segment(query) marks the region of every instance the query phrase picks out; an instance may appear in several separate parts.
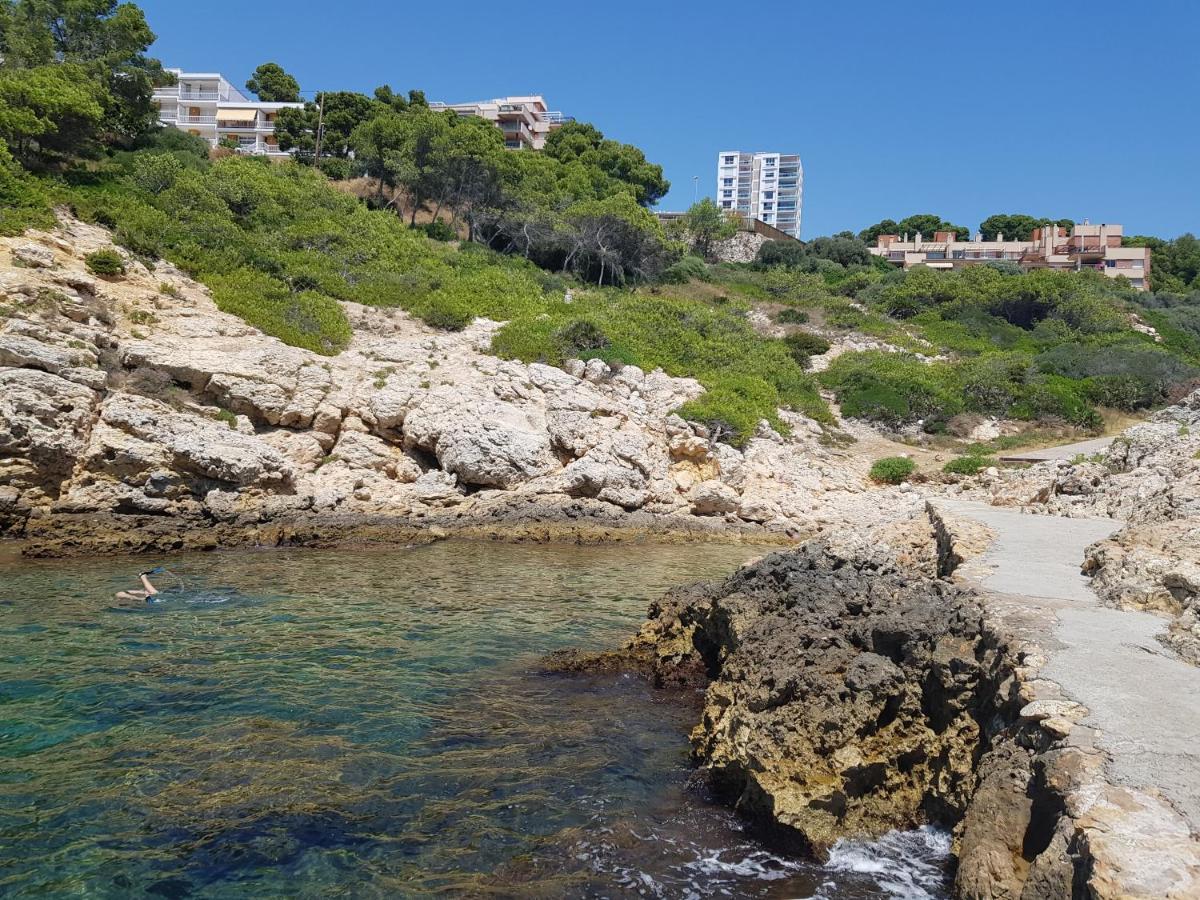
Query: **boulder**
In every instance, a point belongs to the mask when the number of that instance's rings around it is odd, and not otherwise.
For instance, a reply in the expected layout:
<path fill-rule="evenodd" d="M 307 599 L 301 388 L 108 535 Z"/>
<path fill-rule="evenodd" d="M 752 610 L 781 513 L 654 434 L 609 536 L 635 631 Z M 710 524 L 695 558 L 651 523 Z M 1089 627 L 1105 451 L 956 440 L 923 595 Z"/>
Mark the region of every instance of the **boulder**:
<path fill-rule="evenodd" d="M 709 480 L 701 483 L 694 488 L 691 495 L 691 508 L 693 513 L 697 515 L 722 515 L 734 511 L 738 508 L 740 500 L 738 493 L 732 488 L 718 480 Z"/>
<path fill-rule="evenodd" d="M 55 264 L 54 252 L 49 248 L 36 244 L 28 243 L 19 245 L 13 248 L 12 255 L 15 260 L 31 268 L 52 268 Z"/>

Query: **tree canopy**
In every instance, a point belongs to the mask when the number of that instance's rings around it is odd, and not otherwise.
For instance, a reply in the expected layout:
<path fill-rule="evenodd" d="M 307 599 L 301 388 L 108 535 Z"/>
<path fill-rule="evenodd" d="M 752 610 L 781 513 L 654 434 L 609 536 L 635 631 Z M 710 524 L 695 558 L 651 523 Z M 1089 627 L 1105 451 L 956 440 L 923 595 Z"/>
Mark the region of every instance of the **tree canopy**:
<path fill-rule="evenodd" d="M 670 182 L 664 178 L 661 166 L 649 163 L 640 148 L 605 138 L 600 130 L 588 123 L 569 122 L 549 134 L 543 153 L 562 162 L 578 161 L 591 169 L 631 188 L 636 200 L 644 206 L 652 206 L 670 190 Z"/>
<path fill-rule="evenodd" d="M 0 73 L 6 75 L 0 107 L 0 127 L 15 156 L 28 166 L 49 165 L 73 155 L 93 155 L 101 141 L 127 145 L 154 127 L 157 116 L 152 100 L 153 87 L 171 80 L 158 61 L 144 55 L 155 38 L 138 6 L 113 0 L 0 0 Z"/>
<path fill-rule="evenodd" d="M 996 214 L 984 219 L 980 225 L 980 231 L 985 241 L 995 241 L 1001 234 L 1007 241 L 1028 241 L 1032 239 L 1032 232 L 1037 228 L 1049 225 L 1056 225 L 1070 229 L 1075 223 L 1070 219 L 1037 218 L 1022 214 Z"/>
<path fill-rule="evenodd" d="M 885 219 L 859 232 L 858 238 L 869 245 L 875 244 L 880 234 L 894 234 L 903 235 L 907 233 L 912 240 L 918 232 L 925 239 L 932 239 L 934 233 L 940 231 L 953 231 L 960 240 L 968 238 L 971 232 L 966 226 L 956 225 L 935 214 L 929 213 L 910 215 L 898 221 Z"/>
<path fill-rule="evenodd" d="M 300 102 L 300 87 L 298 81 L 275 62 L 267 62 L 260 65 L 246 82 L 246 88 L 257 96 L 260 101 L 269 102 Z"/>

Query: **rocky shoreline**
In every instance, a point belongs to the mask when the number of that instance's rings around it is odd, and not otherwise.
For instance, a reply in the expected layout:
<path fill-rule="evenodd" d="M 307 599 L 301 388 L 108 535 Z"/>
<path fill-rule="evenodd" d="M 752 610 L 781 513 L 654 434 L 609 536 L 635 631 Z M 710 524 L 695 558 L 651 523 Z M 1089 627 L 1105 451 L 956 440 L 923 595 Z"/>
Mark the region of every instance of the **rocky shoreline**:
<path fill-rule="evenodd" d="M 620 650 L 601 654 L 557 653 L 547 664 L 560 671 L 634 671 L 662 686 L 703 689 L 703 708 L 690 740 L 698 771 L 717 792 L 748 818 L 781 827 L 818 856 L 841 838 L 870 838 L 932 822 L 953 830 L 955 898 L 1184 897 L 1200 887 L 1200 855 L 1186 828 L 1172 832 L 1171 811 L 1155 800 L 1109 784 L 1104 758 L 1077 723 L 1085 711 L 1040 675 L 1050 624 L 1025 605 L 986 595 L 951 578 L 955 566 L 987 542 L 977 528 L 914 502 L 904 514 L 863 534 L 822 537 L 791 551 L 771 554 L 719 583 L 681 587 L 653 606 L 643 629 Z"/>

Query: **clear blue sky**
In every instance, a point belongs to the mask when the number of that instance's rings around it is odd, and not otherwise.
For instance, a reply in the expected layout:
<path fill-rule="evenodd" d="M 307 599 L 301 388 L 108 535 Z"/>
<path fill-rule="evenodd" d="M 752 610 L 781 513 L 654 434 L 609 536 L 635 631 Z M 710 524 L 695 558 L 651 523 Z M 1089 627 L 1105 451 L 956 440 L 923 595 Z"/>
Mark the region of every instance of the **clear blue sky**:
<path fill-rule="evenodd" d="M 805 167 L 804 236 L 811 237 L 919 212 L 935 212 L 971 228 L 992 212 L 1016 212 L 1124 223 L 1128 232 L 1171 236 L 1200 229 L 1200 7 L 1194 0 L 1020 2 L 995 15 L 978 3 L 839 2 L 630 2 L 396 2 L 392 0 L 195 0 L 139 0 L 159 38 L 153 51 L 166 65 L 223 73 L 240 86 L 260 61 L 276 60 L 299 79 L 303 89 L 422 88 L 431 99 L 451 102 L 541 92 L 552 107 L 596 124 L 610 137 L 638 144 L 675 185 L 661 207 L 682 209 L 692 201 L 692 176 L 699 175 L 701 197 L 714 191 L 716 153 L 724 149 L 800 152 Z"/>

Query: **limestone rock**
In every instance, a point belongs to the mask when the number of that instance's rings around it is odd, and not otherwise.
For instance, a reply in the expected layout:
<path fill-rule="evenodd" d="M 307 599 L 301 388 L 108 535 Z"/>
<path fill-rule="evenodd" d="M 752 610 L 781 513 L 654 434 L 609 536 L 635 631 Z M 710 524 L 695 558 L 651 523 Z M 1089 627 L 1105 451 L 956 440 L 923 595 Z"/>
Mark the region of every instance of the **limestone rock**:
<path fill-rule="evenodd" d="M 14 247 L 12 251 L 13 258 L 31 268 L 49 268 L 55 265 L 55 258 L 52 250 L 39 244 L 26 243 Z"/>

